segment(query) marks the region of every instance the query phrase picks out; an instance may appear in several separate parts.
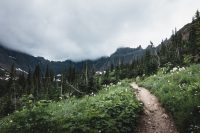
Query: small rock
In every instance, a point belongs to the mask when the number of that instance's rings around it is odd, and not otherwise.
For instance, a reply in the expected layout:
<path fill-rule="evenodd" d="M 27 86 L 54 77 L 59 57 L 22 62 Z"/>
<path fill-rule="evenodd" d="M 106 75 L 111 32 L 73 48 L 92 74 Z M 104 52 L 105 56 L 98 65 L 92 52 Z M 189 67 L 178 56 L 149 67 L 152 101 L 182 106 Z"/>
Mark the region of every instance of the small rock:
<path fill-rule="evenodd" d="M 163 114 L 161 117 L 165 119 L 169 118 L 168 117 L 168 115 L 167 114 Z"/>

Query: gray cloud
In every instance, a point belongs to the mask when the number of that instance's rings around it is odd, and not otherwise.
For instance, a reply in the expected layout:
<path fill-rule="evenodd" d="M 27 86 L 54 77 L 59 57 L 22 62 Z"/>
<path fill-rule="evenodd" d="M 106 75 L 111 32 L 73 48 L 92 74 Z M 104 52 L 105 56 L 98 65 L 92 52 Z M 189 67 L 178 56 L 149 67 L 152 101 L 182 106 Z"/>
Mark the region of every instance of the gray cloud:
<path fill-rule="evenodd" d="M 90 59 L 94 59 L 102 56 L 111 54 L 115 49 L 121 46 L 125 46 L 136 47 L 141 44 L 145 48 L 151 39 L 156 45 L 163 39 L 170 37 L 171 31 L 174 27 L 180 28 L 185 24 L 191 21 L 191 19 L 200 4 L 200 0 L 150 0 L 100 0 L 32 0 L 0 0 L 0 42 L 1 42 L 8 47 L 28 53 L 29 53 L 35 56 L 43 56 L 48 59 L 53 60 L 60 60 L 71 59 L 75 60 Z"/>

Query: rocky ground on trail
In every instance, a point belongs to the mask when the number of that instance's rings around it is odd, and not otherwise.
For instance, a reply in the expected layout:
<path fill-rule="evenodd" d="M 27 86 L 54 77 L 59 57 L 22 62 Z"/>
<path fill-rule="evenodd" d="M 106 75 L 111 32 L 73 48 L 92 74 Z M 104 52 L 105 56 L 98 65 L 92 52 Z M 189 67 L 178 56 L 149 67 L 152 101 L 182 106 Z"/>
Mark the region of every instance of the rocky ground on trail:
<path fill-rule="evenodd" d="M 150 93 L 147 89 L 140 87 L 135 83 L 132 83 L 131 85 L 134 89 L 137 97 L 144 105 L 144 111 L 140 121 L 139 122 L 139 126 L 136 130 L 136 133 L 178 133 L 178 132 L 174 123 L 173 119 L 167 114 L 165 110 L 161 105 L 156 97 Z"/>

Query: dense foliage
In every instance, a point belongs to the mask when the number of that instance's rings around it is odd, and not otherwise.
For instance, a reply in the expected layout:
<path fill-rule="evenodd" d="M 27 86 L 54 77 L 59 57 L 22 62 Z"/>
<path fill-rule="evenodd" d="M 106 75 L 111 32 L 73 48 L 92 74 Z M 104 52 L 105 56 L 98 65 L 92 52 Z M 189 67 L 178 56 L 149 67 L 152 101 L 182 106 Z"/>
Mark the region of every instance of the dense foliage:
<path fill-rule="evenodd" d="M 157 73 L 159 74 L 148 77 L 143 80 L 139 80 L 139 77 L 137 80 L 139 84 L 147 88 L 158 97 L 160 101 L 167 110 L 172 114 L 175 121 L 177 125 L 181 131 L 186 133 L 191 132 L 196 132 L 194 133 L 200 132 L 200 66 L 199 64 L 197 65 L 192 65 L 192 66 L 185 69 L 186 68 L 173 68 L 170 72 L 166 74 L 168 68 L 164 68 Z"/>
<path fill-rule="evenodd" d="M 0 121 L 1 132 L 10 132 L 8 131 L 17 132 L 28 132 L 32 131 L 37 132 L 84 132 L 88 133 L 91 132 L 133 132 L 136 126 L 137 120 L 142 109 L 142 105 L 138 102 L 133 94 L 132 89 L 127 82 L 123 82 L 115 85 L 108 86 L 102 89 L 98 94 L 86 95 L 80 99 L 72 98 L 58 102 L 44 101 L 40 101 L 33 105 L 31 100 L 29 98 L 28 102 L 22 110 L 15 113 L 11 115 L 6 117 Z"/>
<path fill-rule="evenodd" d="M 41 65 L 36 65 L 34 70 L 32 73 L 30 70 L 26 76 L 24 73 L 17 73 L 14 64 L 11 67 L 9 80 L 3 84 L 1 84 L 2 88 L 1 89 L 2 94 L 0 96 L 0 117 L 1 117 L 5 116 L 14 111 L 22 108 L 22 104 L 20 100 L 21 99 L 23 95 L 32 95 L 35 102 L 42 99 L 43 100 L 52 100 L 56 101 L 60 98 L 67 98 L 73 96 L 81 97 L 92 92 L 97 92 L 100 88 L 100 83 L 99 79 L 100 77 L 95 76 L 94 71 L 88 67 L 86 62 L 84 69 L 80 71 L 76 70 L 74 66 L 71 65 L 68 69 L 63 70 L 63 73 L 55 75 L 53 71 L 47 66 L 46 69 L 45 73 L 42 73 L 40 66 Z"/>

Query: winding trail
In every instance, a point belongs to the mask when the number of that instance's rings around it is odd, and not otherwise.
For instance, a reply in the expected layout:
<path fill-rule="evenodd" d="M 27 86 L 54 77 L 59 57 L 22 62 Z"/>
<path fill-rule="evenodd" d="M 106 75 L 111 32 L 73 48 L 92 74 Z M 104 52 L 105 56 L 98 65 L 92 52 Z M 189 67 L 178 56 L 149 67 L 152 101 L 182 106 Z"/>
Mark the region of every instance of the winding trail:
<path fill-rule="evenodd" d="M 144 112 L 141 117 L 141 119 L 139 122 L 139 126 L 136 130 L 136 133 L 178 133 L 178 132 L 175 126 L 173 119 L 167 114 L 165 110 L 161 105 L 156 97 L 150 93 L 147 89 L 140 87 L 135 83 L 132 83 L 131 85 L 134 89 L 137 97 L 144 105 Z"/>

